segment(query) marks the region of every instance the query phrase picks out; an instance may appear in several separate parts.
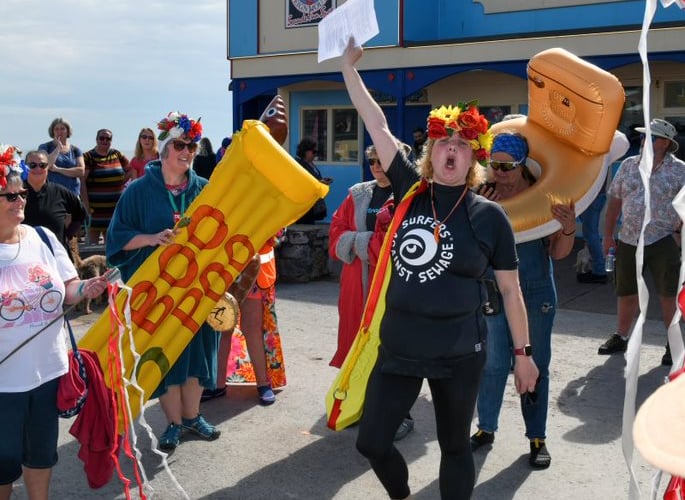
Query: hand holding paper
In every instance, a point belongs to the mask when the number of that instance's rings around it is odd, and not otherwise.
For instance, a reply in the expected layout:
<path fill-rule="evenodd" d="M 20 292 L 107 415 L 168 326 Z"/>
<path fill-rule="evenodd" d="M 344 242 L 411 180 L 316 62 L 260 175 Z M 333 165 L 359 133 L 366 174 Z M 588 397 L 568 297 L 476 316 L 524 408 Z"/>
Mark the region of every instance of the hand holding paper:
<path fill-rule="evenodd" d="M 319 40 L 318 55 L 318 62 L 342 55 L 351 37 L 360 45 L 366 42 L 379 33 L 374 7 L 373 0 L 349 0 L 325 17 L 318 25 Z"/>
<path fill-rule="evenodd" d="M 347 43 L 347 45 L 343 53 L 343 62 L 348 65 L 354 67 L 359 60 L 362 56 L 363 52 L 363 48 L 359 45 L 358 46 L 354 37 L 350 37 Z"/>

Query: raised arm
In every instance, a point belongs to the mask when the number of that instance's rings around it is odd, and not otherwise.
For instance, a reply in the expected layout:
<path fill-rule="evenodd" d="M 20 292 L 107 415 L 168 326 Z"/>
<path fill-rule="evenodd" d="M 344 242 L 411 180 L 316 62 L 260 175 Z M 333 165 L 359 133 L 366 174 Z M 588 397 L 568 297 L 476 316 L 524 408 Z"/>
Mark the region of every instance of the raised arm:
<path fill-rule="evenodd" d="M 342 65 L 341 70 L 348 93 L 352 102 L 362 119 L 375 147 L 384 171 L 388 169 L 399 148 L 396 139 L 389 130 L 387 121 L 382 110 L 369 93 L 355 66 L 362 56 L 364 49 L 355 46 L 354 39 L 351 38 L 342 57 Z"/>

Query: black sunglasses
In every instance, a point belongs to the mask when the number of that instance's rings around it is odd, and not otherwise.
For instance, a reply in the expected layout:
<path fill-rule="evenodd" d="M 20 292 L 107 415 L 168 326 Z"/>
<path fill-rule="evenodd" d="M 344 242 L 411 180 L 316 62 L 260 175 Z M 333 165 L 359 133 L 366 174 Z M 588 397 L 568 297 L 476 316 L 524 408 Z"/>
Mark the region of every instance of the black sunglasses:
<path fill-rule="evenodd" d="M 376 164 L 381 164 L 379 159 L 374 158 L 370 158 L 369 160 L 368 158 L 369 165 L 372 166 Z"/>
<path fill-rule="evenodd" d="M 154 140 L 154 136 L 148 135 L 140 135 L 140 139 L 150 140 Z"/>
<path fill-rule="evenodd" d="M 538 395 L 536 391 L 534 392 L 527 392 L 521 395 L 522 405 L 525 406 L 532 406 L 536 404 L 537 403 Z"/>
<path fill-rule="evenodd" d="M 112 141 L 112 137 L 101 136 L 97 138 L 99 141 L 110 142 Z"/>
<path fill-rule="evenodd" d="M 20 196 L 22 200 L 26 200 L 27 192 L 28 191 L 24 190 L 19 192 L 13 193 L 0 193 L 0 197 L 4 197 L 6 198 L 8 202 L 15 202 Z"/>
<path fill-rule="evenodd" d="M 521 399 L 521 402 L 524 407 L 528 406 L 532 406 L 536 404 L 538 399 L 537 386 L 540 381 L 539 375 L 536 381 L 535 391 L 531 392 L 526 392 L 520 395 Z"/>
<path fill-rule="evenodd" d="M 513 170 L 519 166 L 520 162 L 515 161 L 513 162 L 495 161 L 491 161 L 487 163 L 493 170 L 507 172 Z"/>
<path fill-rule="evenodd" d="M 185 148 L 187 148 L 190 153 L 194 153 L 197 149 L 198 148 L 198 144 L 193 142 L 187 143 L 184 142 L 180 140 L 173 140 L 173 147 L 176 151 L 181 152 Z"/>
<path fill-rule="evenodd" d="M 39 167 L 42 169 L 43 169 L 47 168 L 48 164 L 47 162 L 39 162 L 41 163 L 33 162 L 29 162 L 28 165 L 30 169 L 34 169 Z"/>

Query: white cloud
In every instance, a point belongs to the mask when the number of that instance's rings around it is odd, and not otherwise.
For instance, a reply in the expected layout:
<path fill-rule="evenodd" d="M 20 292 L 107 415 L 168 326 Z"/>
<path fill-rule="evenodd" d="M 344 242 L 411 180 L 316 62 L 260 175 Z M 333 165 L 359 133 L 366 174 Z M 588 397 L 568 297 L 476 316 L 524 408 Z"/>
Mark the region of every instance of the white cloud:
<path fill-rule="evenodd" d="M 222 138 L 232 132 L 232 110 L 228 90 L 229 64 L 226 58 L 226 0 L 164 1 L 134 0 L 115 0 L 109 3 L 98 0 L 1 0 L 0 5 L 0 108 L 4 116 L 0 121 L 0 142 L 17 144 L 26 150 L 48 140 L 46 132 L 50 121 L 58 115 L 70 120 L 74 129 L 73 143 L 85 150 L 93 147 L 96 129 L 111 128 L 115 134 L 113 147 L 126 151 L 132 151 L 140 127 L 152 125 L 173 109 L 187 113 L 193 117 L 202 116 L 205 132 L 216 147 Z"/>

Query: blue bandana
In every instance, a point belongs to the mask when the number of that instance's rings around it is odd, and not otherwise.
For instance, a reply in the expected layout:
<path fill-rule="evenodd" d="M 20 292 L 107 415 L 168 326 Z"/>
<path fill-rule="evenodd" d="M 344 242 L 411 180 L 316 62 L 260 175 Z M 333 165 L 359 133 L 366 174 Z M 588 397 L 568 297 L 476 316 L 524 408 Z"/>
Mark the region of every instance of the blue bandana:
<path fill-rule="evenodd" d="M 491 155 L 498 152 L 502 152 L 510 155 L 518 162 L 522 164 L 524 163 L 528 155 L 528 147 L 526 141 L 520 136 L 507 133 L 502 133 L 495 136 L 491 151 Z"/>

